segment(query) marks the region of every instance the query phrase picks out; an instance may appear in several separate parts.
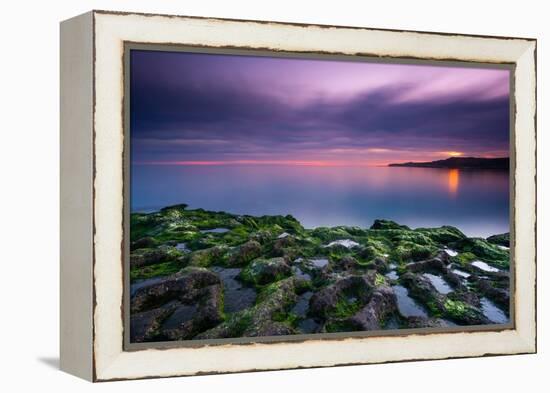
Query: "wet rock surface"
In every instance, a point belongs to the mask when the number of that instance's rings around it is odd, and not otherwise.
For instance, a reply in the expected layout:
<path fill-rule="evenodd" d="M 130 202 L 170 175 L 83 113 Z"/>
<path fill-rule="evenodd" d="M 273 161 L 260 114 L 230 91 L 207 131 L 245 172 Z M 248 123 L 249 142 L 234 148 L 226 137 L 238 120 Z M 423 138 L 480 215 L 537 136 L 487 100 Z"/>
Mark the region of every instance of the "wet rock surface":
<path fill-rule="evenodd" d="M 389 220 L 376 220 L 370 228 L 344 227 L 306 229 L 291 216 L 268 216 L 256 217 L 195 209 L 191 210 L 185 204 L 167 207 L 156 213 L 135 213 L 131 214 L 130 297 L 130 340 L 134 342 L 229 338 L 397 329 L 434 328 L 509 323 L 509 234 L 494 235 L 487 239 L 469 238 L 453 227 L 412 229 Z"/>

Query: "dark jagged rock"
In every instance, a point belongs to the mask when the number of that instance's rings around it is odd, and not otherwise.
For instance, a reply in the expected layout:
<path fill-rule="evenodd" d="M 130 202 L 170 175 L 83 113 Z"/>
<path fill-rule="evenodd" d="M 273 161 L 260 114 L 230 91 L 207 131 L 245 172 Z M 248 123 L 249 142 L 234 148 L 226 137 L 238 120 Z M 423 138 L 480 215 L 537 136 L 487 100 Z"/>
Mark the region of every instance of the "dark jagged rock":
<path fill-rule="evenodd" d="M 131 342 L 141 342 L 148 341 L 155 336 L 162 323 L 174 310 L 178 305 L 173 303 L 162 307 L 147 311 L 132 314 L 130 320 L 130 338 Z"/>
<path fill-rule="evenodd" d="M 190 306 L 181 306 L 186 308 L 185 311 L 190 310 L 194 311 L 185 313 L 187 318 L 180 322 L 176 321 L 174 325 L 167 327 L 163 325 L 159 328 L 159 335 L 163 336 L 171 340 L 179 340 L 188 339 L 203 331 L 207 330 L 219 324 L 223 319 L 223 313 L 222 290 L 220 285 L 212 285 L 201 289 L 198 295 L 199 299 L 197 303 Z M 176 310 L 172 316 L 178 311 Z"/>
<path fill-rule="evenodd" d="M 163 281 L 137 290 L 131 300 L 131 312 L 135 313 L 161 305 L 171 300 L 178 300 L 185 303 L 191 301 L 196 298 L 200 289 L 212 285 L 221 285 L 219 277 L 214 273 L 206 269 L 200 268 L 184 268 L 182 272 L 170 277 Z"/>
<path fill-rule="evenodd" d="M 434 258 L 423 261 L 415 262 L 406 265 L 407 269 L 412 272 L 416 272 L 437 271 L 443 273 L 447 273 L 447 267 L 445 263 L 439 258 Z"/>
<path fill-rule="evenodd" d="M 367 304 L 358 312 L 350 318 L 349 323 L 355 327 L 355 330 L 379 330 L 384 324 L 385 320 L 397 310 L 397 303 L 395 294 L 391 287 L 385 286 L 377 288 L 372 294 Z"/>
<path fill-rule="evenodd" d="M 508 289 L 499 288 L 494 286 L 489 280 L 481 279 L 477 281 L 477 286 L 480 292 L 503 307 L 507 310 L 509 306 L 510 302 L 510 293 Z"/>
<path fill-rule="evenodd" d="M 418 300 L 425 305 L 426 305 L 429 310 L 436 315 L 440 315 L 445 312 L 445 297 L 437 292 L 435 288 L 428 279 L 420 275 L 411 273 L 407 273 L 401 276 L 401 281 L 409 290 L 409 294 L 414 298 Z"/>

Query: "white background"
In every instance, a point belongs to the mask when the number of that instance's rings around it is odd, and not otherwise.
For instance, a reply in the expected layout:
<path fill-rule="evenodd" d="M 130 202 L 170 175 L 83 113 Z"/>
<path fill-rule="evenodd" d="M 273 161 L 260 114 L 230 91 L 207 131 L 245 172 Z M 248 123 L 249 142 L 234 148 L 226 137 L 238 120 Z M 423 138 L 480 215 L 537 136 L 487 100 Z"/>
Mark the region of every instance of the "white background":
<path fill-rule="evenodd" d="M 36 1 L 4 1 L 1 12 L 0 93 L 0 166 L 1 174 L 0 207 L 0 391 L 7 392 L 34 389 L 73 391 L 139 391 L 232 392 L 357 391 L 492 392 L 548 391 L 550 366 L 548 331 L 547 246 L 549 237 L 547 200 L 548 196 L 548 136 L 545 131 L 545 108 L 548 104 L 548 81 L 545 72 L 550 66 L 549 12 L 542 1 L 432 1 L 414 0 L 392 1 L 274 1 L 209 0 L 169 1 L 114 1 Z M 539 354 L 458 360 L 435 361 L 199 377 L 107 383 L 93 385 L 58 371 L 58 339 L 59 173 L 58 94 L 59 22 L 92 9 L 100 9 L 357 26 L 495 35 L 533 37 L 538 39 L 538 182 L 539 186 L 538 227 L 538 322 Z"/>

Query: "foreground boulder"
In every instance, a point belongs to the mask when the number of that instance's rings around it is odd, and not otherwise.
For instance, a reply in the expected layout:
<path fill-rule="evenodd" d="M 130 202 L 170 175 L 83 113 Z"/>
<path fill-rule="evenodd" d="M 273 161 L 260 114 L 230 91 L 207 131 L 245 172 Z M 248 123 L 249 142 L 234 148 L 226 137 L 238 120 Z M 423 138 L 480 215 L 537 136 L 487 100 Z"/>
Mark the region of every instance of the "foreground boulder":
<path fill-rule="evenodd" d="M 232 315 L 224 322 L 219 325 L 196 336 L 195 339 L 207 339 L 241 337 L 251 337 L 265 335 L 269 335 L 294 334 L 294 329 L 290 326 L 274 319 L 278 315 L 283 313 L 297 301 L 296 290 L 299 285 L 299 280 L 291 277 L 272 284 L 265 289 L 259 302 L 255 306 Z"/>
<path fill-rule="evenodd" d="M 219 278 L 215 273 L 203 268 L 189 267 L 159 283 L 138 289 L 132 298 L 130 307 L 132 313 L 137 313 L 147 309 L 150 309 L 166 303 L 172 300 L 177 300 L 185 303 L 192 301 L 196 298 L 202 288 L 212 285 L 222 285 Z"/>
<path fill-rule="evenodd" d="M 159 327 L 159 335 L 165 337 L 170 340 L 178 340 L 189 339 L 201 332 L 209 329 L 217 325 L 223 321 L 223 297 L 221 285 L 212 285 L 202 289 L 198 295 L 198 301 L 192 305 L 183 305 L 183 318 L 175 318 L 174 322 L 169 324 L 170 318 L 167 319 L 163 325 Z M 177 311 L 175 309 L 173 316 Z"/>
<path fill-rule="evenodd" d="M 133 341 L 137 342 L 155 340 L 179 340 L 188 339 L 203 331 L 210 329 L 223 321 L 223 291 L 221 283 L 217 275 L 205 269 L 191 267 L 159 283 L 139 289 L 131 299 L 130 333 Z"/>
<path fill-rule="evenodd" d="M 176 306 L 175 304 L 169 304 L 169 305 L 155 309 L 138 313 L 132 314 L 130 320 L 130 338 L 131 342 L 142 342 L 151 340 L 155 335 L 164 320 L 173 313 Z"/>

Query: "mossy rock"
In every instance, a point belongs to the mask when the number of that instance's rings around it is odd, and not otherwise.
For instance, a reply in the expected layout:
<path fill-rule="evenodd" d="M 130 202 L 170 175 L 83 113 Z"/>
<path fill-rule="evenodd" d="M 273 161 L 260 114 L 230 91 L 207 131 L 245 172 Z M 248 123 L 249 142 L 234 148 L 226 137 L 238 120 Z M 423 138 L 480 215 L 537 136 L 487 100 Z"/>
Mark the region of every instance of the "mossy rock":
<path fill-rule="evenodd" d="M 260 258 L 253 261 L 244 269 L 241 271 L 240 276 L 242 280 L 254 285 L 264 285 L 268 283 L 280 280 L 291 274 L 291 268 L 283 258 L 278 257 L 276 258 L 266 259 Z"/>
<path fill-rule="evenodd" d="M 472 325 L 483 324 L 488 322 L 486 318 L 480 310 L 463 301 L 458 300 L 454 300 L 447 298 L 444 304 L 444 311 L 446 317 L 455 321 L 461 324 Z"/>
<path fill-rule="evenodd" d="M 510 234 L 508 233 L 504 233 L 502 234 L 494 235 L 487 238 L 488 242 L 493 244 L 502 246 L 506 247 L 510 247 Z"/>
<path fill-rule="evenodd" d="M 262 253 L 262 248 L 261 244 L 254 240 L 249 240 L 243 244 L 231 250 L 227 258 L 227 264 L 231 266 L 243 266 L 247 264 L 256 258 L 260 257 Z"/>
<path fill-rule="evenodd" d="M 435 242 L 437 243 L 446 245 L 450 243 L 456 242 L 467 238 L 459 229 L 451 226 L 443 226 L 438 228 L 419 228 L 415 230 L 426 235 Z"/>
<path fill-rule="evenodd" d="M 319 239 L 322 243 L 327 244 L 331 242 L 336 240 L 349 239 L 353 239 L 353 237 L 348 231 L 347 233 L 346 227 L 335 227 L 331 228 L 327 227 L 319 227 L 310 231 L 309 234 L 313 237 Z"/>
<path fill-rule="evenodd" d="M 414 261 L 418 261 L 427 259 L 433 257 L 437 253 L 438 249 L 433 246 L 424 245 L 420 245 L 410 242 L 400 242 L 398 246 L 391 252 L 391 257 L 400 262 Z"/>
<path fill-rule="evenodd" d="M 380 219 L 376 219 L 370 228 L 370 229 L 375 230 L 386 230 L 391 229 L 406 230 L 410 230 L 410 228 L 404 225 L 400 225 L 395 222 L 390 220 Z"/>
<path fill-rule="evenodd" d="M 191 266 L 207 267 L 214 264 L 216 265 L 220 265 L 224 264 L 227 258 L 227 254 L 229 251 L 229 247 L 220 245 L 206 249 L 195 251 L 190 254 L 187 258 L 188 264 Z"/>
<path fill-rule="evenodd" d="M 185 263 L 179 260 L 176 260 L 138 268 L 130 268 L 130 278 L 131 282 L 142 279 L 149 279 L 151 278 L 168 276 L 175 273 L 179 271 L 184 267 L 185 267 Z"/>
<path fill-rule="evenodd" d="M 183 253 L 177 250 L 176 248 L 167 246 L 163 246 L 156 248 L 143 248 L 133 251 L 130 255 L 130 266 L 138 268 L 142 267 L 175 260 L 183 256 Z"/>
<path fill-rule="evenodd" d="M 463 252 L 472 253 L 480 259 L 501 268 L 508 269 L 509 267 L 510 259 L 509 252 L 498 247 L 498 246 L 480 238 L 466 238 L 454 244 L 455 247 Z"/>
<path fill-rule="evenodd" d="M 428 279 L 420 275 L 408 272 L 402 275 L 400 278 L 401 283 L 409 289 L 409 295 L 420 302 L 425 305 L 433 316 L 438 317 L 442 315 L 445 311 L 444 305 L 445 297 L 438 292 Z"/>
<path fill-rule="evenodd" d="M 295 333 L 291 326 L 276 320 L 281 318 L 297 300 L 296 291 L 296 285 L 297 281 L 292 277 L 267 285 L 263 292 L 263 295 L 258 298 L 256 305 L 248 309 L 243 310 L 228 317 L 227 320 L 216 327 L 200 334 L 194 338 L 199 339 L 226 338 L 239 337 L 248 337 L 264 335 L 291 334 Z"/>

